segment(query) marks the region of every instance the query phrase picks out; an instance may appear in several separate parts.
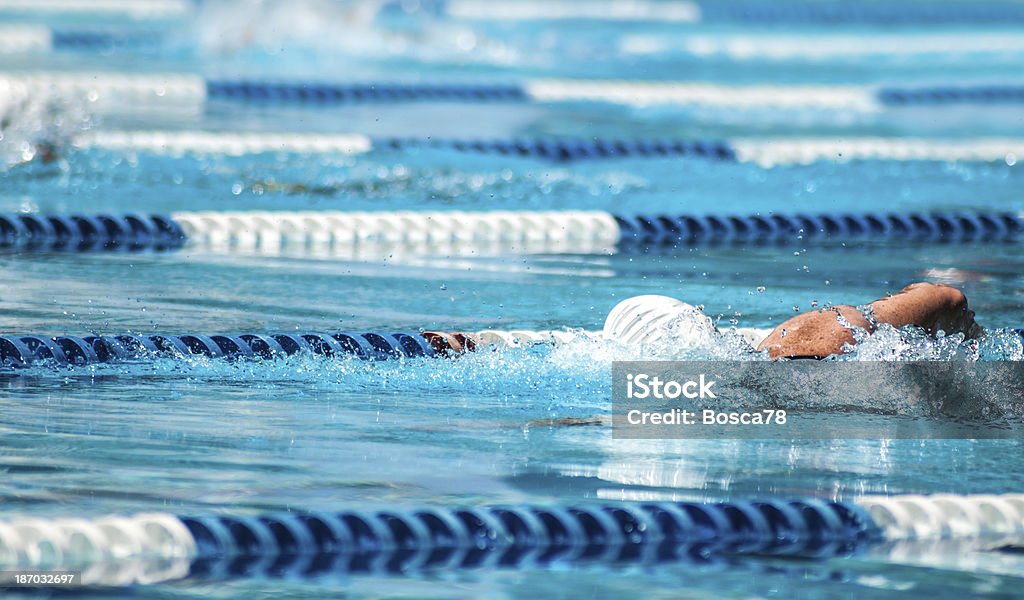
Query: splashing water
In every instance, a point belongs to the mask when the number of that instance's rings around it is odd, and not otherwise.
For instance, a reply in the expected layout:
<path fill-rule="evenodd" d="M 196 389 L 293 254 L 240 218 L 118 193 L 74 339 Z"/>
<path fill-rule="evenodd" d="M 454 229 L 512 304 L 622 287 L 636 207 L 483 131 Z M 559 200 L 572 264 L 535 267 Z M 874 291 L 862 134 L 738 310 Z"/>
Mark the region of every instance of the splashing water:
<path fill-rule="evenodd" d="M 0 172 L 5 172 L 17 165 L 37 160 L 48 163 L 58 159 L 69 144 L 73 136 L 89 126 L 91 118 L 84 105 L 55 94 L 42 94 L 23 85 L 0 80 Z"/>
<path fill-rule="evenodd" d="M 767 353 L 755 351 L 738 333 L 729 331 L 690 347 L 674 345 L 670 336 L 647 346 L 628 346 L 615 342 L 582 336 L 554 347 L 546 344 L 513 348 L 486 348 L 455 358 L 415 358 L 371 363 L 348 356 L 330 359 L 313 355 L 297 355 L 275 360 L 226 361 L 197 356 L 178 359 L 160 358 L 151 361 L 62 368 L 56 372 L 69 379 L 95 379 L 127 377 L 155 380 L 185 379 L 198 383 L 245 383 L 249 387 L 268 390 L 299 389 L 309 392 L 346 390 L 370 394 L 394 394 L 440 398 L 483 398 L 515 410 L 532 410 L 608 412 L 611 393 L 611 370 L 613 361 L 666 360 L 691 361 L 769 361 Z M 1022 361 L 1024 349 L 1019 335 L 1009 330 L 991 332 L 983 339 L 964 342 L 961 334 L 933 338 L 914 328 L 895 329 L 883 324 L 873 336 L 857 332 L 858 343 L 849 353 L 833 358 L 838 361 L 863 362 L 947 361 L 950 371 L 967 371 L 973 362 Z M 793 407 L 863 411 L 871 413 L 935 415 L 939 408 L 917 404 L 911 394 L 881 394 L 888 398 L 903 398 L 880 405 L 878 385 L 890 390 L 916 384 L 908 378 L 866 386 L 863 381 L 849 382 L 850 394 L 841 405 L 826 405 L 812 394 L 796 395 L 786 400 Z M 977 388 L 978 402 L 998 400 L 991 410 L 1007 416 L 1024 417 L 1024 406 L 1001 393 L 999 382 Z M 55 368 L 44 364 L 17 371 L 15 378 L 53 378 Z M 760 405 L 757 397 L 739 401 L 736 408 Z"/>

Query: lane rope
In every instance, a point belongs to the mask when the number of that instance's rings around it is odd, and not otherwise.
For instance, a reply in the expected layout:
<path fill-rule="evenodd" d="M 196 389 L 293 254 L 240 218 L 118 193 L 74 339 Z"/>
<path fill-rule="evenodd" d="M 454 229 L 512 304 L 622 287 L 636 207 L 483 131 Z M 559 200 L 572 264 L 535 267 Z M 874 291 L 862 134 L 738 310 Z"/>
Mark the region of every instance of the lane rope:
<path fill-rule="evenodd" d="M 821 161 L 845 162 L 865 160 L 965 162 L 1003 162 L 1011 166 L 1024 156 L 1024 139 L 992 137 L 964 138 L 804 137 L 739 138 L 716 140 L 592 138 L 588 139 L 504 139 L 376 138 L 360 134 L 323 134 L 292 132 L 232 132 L 193 130 L 98 130 L 79 135 L 71 143 L 78 149 L 93 148 L 116 152 L 143 152 L 181 156 L 190 154 L 239 156 L 274 152 L 304 154 L 324 153 L 357 154 L 377 150 L 442 149 L 473 153 L 539 158 L 556 161 L 626 158 L 656 158 L 683 156 L 730 162 L 752 163 L 766 168 L 785 165 L 806 165 Z"/>
<path fill-rule="evenodd" d="M 992 33 L 982 36 L 969 32 L 919 33 L 914 34 L 878 32 L 866 35 L 835 33 L 824 35 L 755 33 L 749 34 L 706 34 L 698 33 L 668 36 L 656 33 L 623 35 L 616 44 L 623 54 L 651 56 L 666 54 L 684 54 L 698 59 L 722 58 L 734 61 L 799 61 L 822 62 L 840 59 L 931 57 L 953 57 L 974 56 L 1011 57 L 1024 51 L 1024 36 L 1011 33 Z M 0 26 L 0 53 L 42 53 L 52 51 L 97 51 L 118 48 L 158 48 L 167 37 L 160 30 L 118 27 L 53 27 L 31 24 Z M 574 8 L 573 16 L 579 16 L 582 12 Z M 593 5 L 589 4 L 578 5 L 586 8 Z"/>
<path fill-rule="evenodd" d="M 708 332 L 694 328 L 701 324 L 690 316 L 671 308 L 646 306 L 649 313 L 635 323 L 614 322 L 613 314 L 625 311 L 620 304 L 609 316 L 603 330 L 593 331 L 582 329 L 542 330 L 508 330 L 396 332 L 392 331 L 358 332 L 253 333 L 211 334 L 202 333 L 93 335 L 78 336 L 0 335 L 0 366 L 14 369 L 42 365 L 53 367 L 79 366 L 118 362 L 144 362 L 159 359 L 188 359 L 195 357 L 229 360 L 274 360 L 294 355 L 317 356 L 332 359 L 346 356 L 369 361 L 439 357 L 451 358 L 479 350 L 565 344 L 582 341 L 613 340 L 624 345 L 644 346 L 670 336 L 676 348 L 694 347 L 704 343 L 715 343 L 711 335 L 726 334 L 739 336 L 753 349 L 773 331 L 769 328 L 732 327 L 718 330 L 703 313 L 700 318 L 710 321 Z M 1024 327 L 1011 330 L 1024 338 Z"/>
<path fill-rule="evenodd" d="M 599 248 L 625 251 L 721 244 L 802 244 L 819 242 L 829 244 L 880 241 L 924 243 L 1017 243 L 1024 234 L 1024 216 L 1007 212 L 944 212 L 928 214 L 772 214 L 747 216 L 649 215 L 622 216 L 600 211 L 406 211 L 370 212 L 308 211 L 199 211 L 157 215 L 76 215 L 0 214 L 0 246 L 17 252 L 168 251 L 185 247 L 206 251 L 277 254 L 286 248 L 326 251 L 334 248 L 347 253 L 355 246 L 403 245 L 427 254 L 447 253 L 457 246 L 499 245 L 510 253 L 535 250 L 534 244 L 558 253 L 587 253 Z"/>
<path fill-rule="evenodd" d="M 70 336 L 0 335 L 0 365 L 17 368 L 40 364 L 55 366 L 77 366 L 112 362 L 143 361 L 164 358 L 202 357 L 231 360 L 276 359 L 299 354 L 338 358 L 344 356 L 373 361 L 426 357 L 452 357 L 488 347 L 521 347 L 539 344 L 558 344 L 583 339 L 602 339 L 602 332 L 579 330 L 488 330 L 474 332 L 425 331 L 421 332 L 340 332 L 200 334 L 137 334 Z M 739 333 L 753 337 L 766 335 L 765 330 L 747 329 Z"/>
<path fill-rule="evenodd" d="M 0 569 L 71 569 L 83 571 L 83 583 L 111 585 L 111 572 L 118 586 L 190 577 L 316 576 L 316 562 L 337 566 L 337 557 L 348 557 L 346 564 L 387 563 L 385 570 L 399 572 L 423 568 L 457 569 L 485 565 L 518 565 L 528 555 L 536 565 L 585 558 L 603 562 L 641 556 L 657 560 L 677 559 L 691 547 L 706 555 L 719 552 L 784 556 L 844 556 L 880 543 L 907 540 L 1001 540 L 1024 534 L 1024 494 L 958 496 L 941 495 L 876 497 L 840 502 L 815 499 L 712 502 L 663 502 L 535 506 L 391 508 L 362 511 L 299 511 L 249 515 L 185 516 L 157 513 L 91 519 L 15 517 L 0 520 Z M 120 571 L 116 563 L 144 558 L 162 565 L 156 570 Z"/>
<path fill-rule="evenodd" d="M 227 80 L 206 80 L 200 76 L 187 74 L 147 75 L 108 72 L 88 73 L 35 72 L 17 73 L 0 73 L 0 85 L 20 86 L 32 94 L 54 94 L 95 100 L 96 96 L 117 98 L 125 104 L 156 100 L 196 103 L 214 100 L 315 105 L 419 101 L 544 103 L 595 102 L 641 107 L 660 105 L 703 106 L 741 110 L 775 109 L 874 112 L 882 108 L 966 103 L 999 104 L 1018 104 L 1024 101 L 1024 84 L 986 84 L 916 87 L 880 87 L 849 85 L 753 85 L 655 81 L 541 79 L 509 84 L 417 83 L 348 83 Z"/>

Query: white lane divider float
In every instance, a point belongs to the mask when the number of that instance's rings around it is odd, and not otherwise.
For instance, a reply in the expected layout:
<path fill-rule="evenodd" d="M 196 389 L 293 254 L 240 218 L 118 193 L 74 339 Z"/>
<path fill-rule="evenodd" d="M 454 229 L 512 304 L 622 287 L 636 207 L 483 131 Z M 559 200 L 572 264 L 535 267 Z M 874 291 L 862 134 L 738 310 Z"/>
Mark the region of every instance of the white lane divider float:
<path fill-rule="evenodd" d="M 792 33 L 695 34 L 627 34 L 619 39 L 618 46 L 623 53 L 635 55 L 657 55 L 674 52 L 690 55 L 696 58 L 723 58 L 735 61 L 794 61 L 821 62 L 839 59 L 884 59 L 889 57 L 902 59 L 918 56 L 941 57 L 945 58 L 984 55 L 1013 56 L 1024 52 L 1024 35 L 1016 33 L 999 33 L 987 32 L 983 35 L 973 32 L 913 33 L 900 31 L 863 34 L 821 33 L 796 34 Z"/>
<path fill-rule="evenodd" d="M 781 165 L 804 165 L 822 161 L 845 162 L 860 160 L 970 162 L 1004 162 L 1012 167 L 1024 154 L 1024 138 L 983 137 L 979 138 L 895 138 L 873 137 L 811 138 L 752 138 L 732 139 L 728 141 L 738 161 L 752 163 L 765 167 Z"/>
<path fill-rule="evenodd" d="M 549 243 L 581 241 L 588 245 L 614 246 L 620 239 L 620 228 L 611 214 L 601 211 L 541 211 L 527 212 L 505 211 L 481 212 L 439 211 L 344 212 L 340 211 L 307 211 L 285 212 L 255 211 L 201 211 L 175 213 L 171 216 L 181 227 L 188 242 L 208 247 L 271 248 L 286 245 L 349 245 L 362 242 L 414 244 L 431 243 L 545 242 Z"/>
<path fill-rule="evenodd" d="M 182 17 L 193 13 L 193 4 L 188 0 L 0 0 L 0 13 L 5 12 L 32 14 L 100 15 L 109 16 L 124 16 L 136 19 L 161 19 Z"/>
<path fill-rule="evenodd" d="M 13 26 L 9 25 L 0 25 L 0 54 L 18 54 L 49 51 L 52 47 L 52 34 L 50 28 L 44 26 L 28 25 Z"/>
<path fill-rule="evenodd" d="M 753 85 L 692 82 L 548 79 L 527 81 L 523 85 L 526 94 L 536 102 L 601 102 L 640 107 L 663 105 L 689 105 L 748 110 L 762 108 L 827 110 L 840 110 L 860 112 L 875 112 L 881 108 L 873 88 L 868 86 L 821 85 Z"/>
<path fill-rule="evenodd" d="M 91 109 L 101 112 L 109 111 L 126 112 L 188 108 L 192 110 L 200 110 L 206 101 L 206 84 L 202 77 L 190 74 L 168 73 L 163 74 L 155 73 L 139 74 L 123 73 L 50 72 L 0 72 L 0 105 L 5 97 L 23 97 L 85 103 Z"/>
<path fill-rule="evenodd" d="M 304 154 L 328 153 L 339 154 L 357 154 L 371 151 L 373 146 L 370 136 L 358 134 L 328 134 L 306 133 L 185 131 L 108 131 L 98 130 L 75 137 L 73 145 L 80 148 L 98 148 L 106 150 L 125 152 L 144 152 L 173 155 L 198 154 L 219 154 L 231 156 L 276 152 Z"/>
<path fill-rule="evenodd" d="M 445 13 L 452 18 L 471 20 L 508 20 L 515 21 L 538 20 L 594 20 L 617 21 L 644 21 L 682 23 L 695 23 L 701 20 L 700 6 L 693 2 L 674 0 L 655 2 L 636 0 L 606 0 L 598 2 L 587 0 L 498 0 L 483 2 L 476 0 L 449 0 L 445 5 Z"/>

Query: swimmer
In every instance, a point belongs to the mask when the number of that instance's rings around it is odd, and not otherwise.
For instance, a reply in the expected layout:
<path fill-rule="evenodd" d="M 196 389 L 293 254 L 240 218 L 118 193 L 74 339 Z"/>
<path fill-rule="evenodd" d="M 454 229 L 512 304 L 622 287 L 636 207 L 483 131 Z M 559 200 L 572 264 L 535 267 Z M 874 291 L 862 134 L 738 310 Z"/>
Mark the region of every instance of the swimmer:
<path fill-rule="evenodd" d="M 853 333 L 854 327 L 872 333 L 883 323 L 893 327 L 916 326 L 935 336 L 940 330 L 947 335 L 962 333 L 966 339 L 976 339 L 985 332 L 974 320 L 974 312 L 969 309 L 966 296 L 959 290 L 948 285 L 919 282 L 907 286 L 897 293 L 870 303 L 862 310 L 850 305 L 839 305 L 805 312 L 788 319 L 759 341 L 748 335 L 748 340 L 760 351 L 767 351 L 772 358 L 820 358 L 845 352 L 856 343 Z M 671 335 L 674 343 L 697 346 L 718 333 L 711 320 L 697 308 L 675 299 L 662 296 L 641 296 L 623 301 L 610 312 L 604 328 L 605 337 L 628 343 L 652 343 Z"/>

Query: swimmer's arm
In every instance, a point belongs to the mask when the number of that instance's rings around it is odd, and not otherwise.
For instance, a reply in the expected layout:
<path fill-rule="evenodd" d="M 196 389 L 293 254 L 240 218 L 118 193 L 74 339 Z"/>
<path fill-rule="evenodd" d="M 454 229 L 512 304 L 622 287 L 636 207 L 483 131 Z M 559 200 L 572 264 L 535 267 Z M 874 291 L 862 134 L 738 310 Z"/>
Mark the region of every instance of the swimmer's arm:
<path fill-rule="evenodd" d="M 856 344 L 851 327 L 857 327 L 873 333 L 877 324 L 885 323 L 897 328 L 912 325 L 921 327 L 934 336 L 940 330 L 948 334 L 962 333 L 969 339 L 980 337 L 985 331 L 974 321 L 974 312 L 968 308 L 966 297 L 961 291 L 946 285 L 921 282 L 909 285 L 894 295 L 870 303 L 873 322 L 869 322 L 854 306 L 842 305 L 800 314 L 781 324 L 759 344 L 758 349 L 767 351 L 772 358 L 791 357 L 821 357 L 842 353 L 845 345 Z"/>

